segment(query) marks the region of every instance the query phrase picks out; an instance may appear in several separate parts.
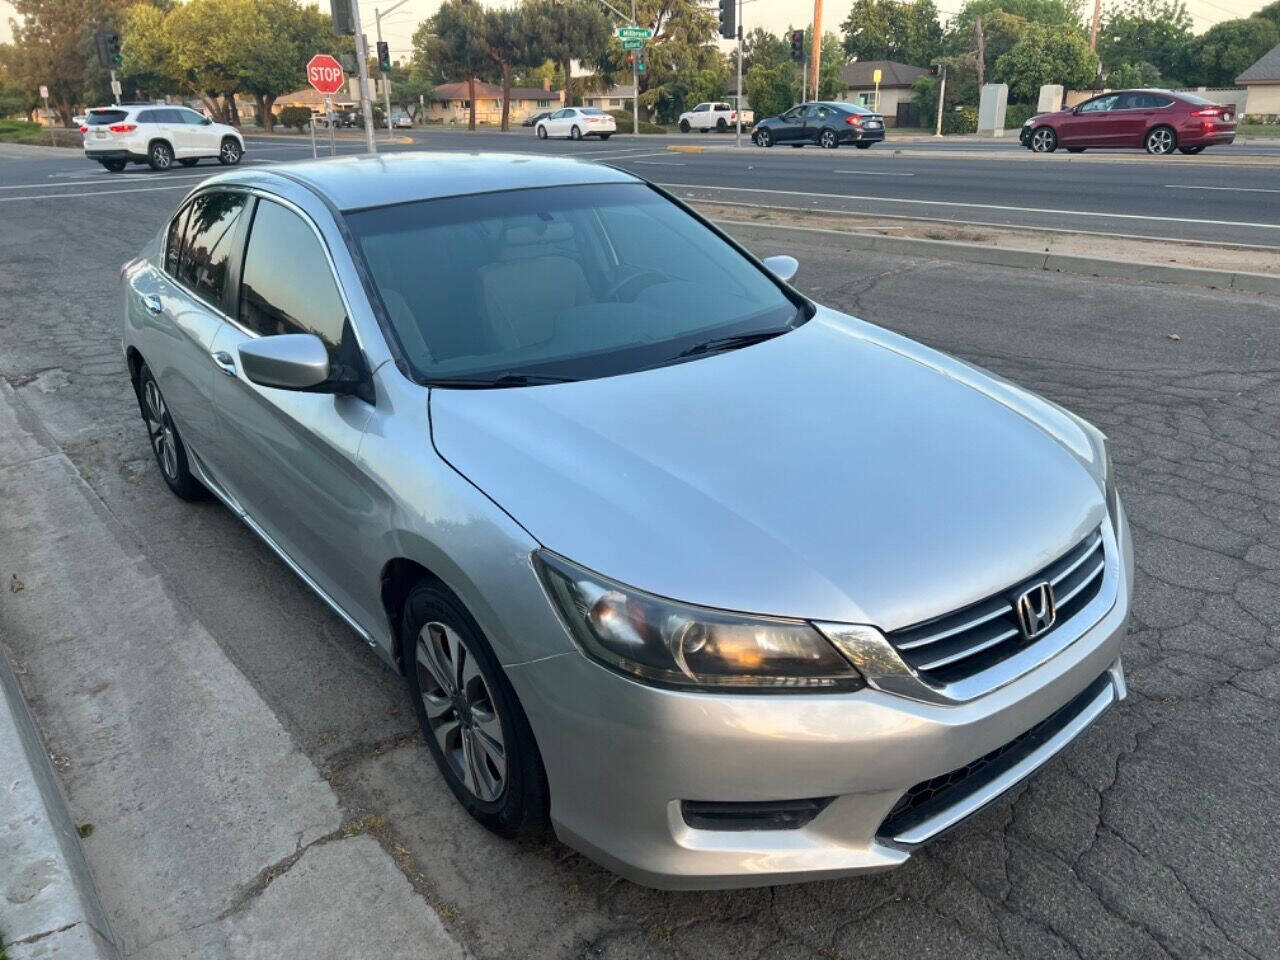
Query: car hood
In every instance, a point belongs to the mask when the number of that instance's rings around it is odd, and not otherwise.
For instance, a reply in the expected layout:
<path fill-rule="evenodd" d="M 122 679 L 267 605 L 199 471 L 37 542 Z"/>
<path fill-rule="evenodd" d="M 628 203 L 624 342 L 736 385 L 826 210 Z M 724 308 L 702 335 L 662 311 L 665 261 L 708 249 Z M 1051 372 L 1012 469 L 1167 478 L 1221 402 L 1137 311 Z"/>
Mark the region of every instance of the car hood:
<path fill-rule="evenodd" d="M 877 327 L 821 310 L 814 319 L 793 332 L 758 345 L 644 372 L 576 383 L 496 390 L 431 390 L 432 438 L 440 454 L 548 548 L 599 573 L 662 596 L 722 609 L 898 627 L 944 613 L 1008 587 L 1042 567 L 1100 523 L 1105 513 L 1096 452 L 1078 421 L 1034 395 Z"/>

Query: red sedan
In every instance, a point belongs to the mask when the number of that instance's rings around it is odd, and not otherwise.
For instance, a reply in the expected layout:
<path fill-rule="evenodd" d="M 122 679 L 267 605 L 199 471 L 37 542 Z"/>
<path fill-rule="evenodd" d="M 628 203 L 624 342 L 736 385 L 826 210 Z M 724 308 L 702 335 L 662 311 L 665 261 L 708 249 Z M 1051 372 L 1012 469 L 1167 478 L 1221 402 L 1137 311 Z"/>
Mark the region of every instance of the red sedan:
<path fill-rule="evenodd" d="M 1145 148 L 1150 154 L 1165 155 L 1177 150 L 1185 154 L 1197 154 L 1209 145 L 1230 144 L 1235 138 L 1236 120 L 1233 107 L 1221 105 L 1192 94 L 1155 90 L 1111 91 L 1086 101 L 1071 109 L 1033 116 L 1022 127 L 1020 142 L 1033 152 L 1051 153 L 1060 146 L 1073 153 L 1083 152 L 1087 148 Z"/>

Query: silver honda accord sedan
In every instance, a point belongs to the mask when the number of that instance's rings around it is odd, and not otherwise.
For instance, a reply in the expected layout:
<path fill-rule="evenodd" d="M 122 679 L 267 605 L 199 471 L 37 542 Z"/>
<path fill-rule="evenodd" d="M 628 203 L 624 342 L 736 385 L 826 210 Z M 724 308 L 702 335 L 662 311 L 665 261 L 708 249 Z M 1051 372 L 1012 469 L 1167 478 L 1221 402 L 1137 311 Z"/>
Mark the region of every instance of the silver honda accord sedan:
<path fill-rule="evenodd" d="M 586 162 L 514 155 L 397 154 L 239 170 L 202 182 L 125 272 L 124 353 L 162 478 L 180 498 L 216 495 L 392 667 L 404 674 L 430 752 L 457 800 L 483 825 L 507 837 L 552 826 L 563 841 L 638 883 L 675 888 L 740 887 L 890 868 L 1048 762 L 1126 692 L 1119 653 L 1132 598 L 1133 551 L 1104 436 L 1081 419 L 1020 387 L 873 325 L 820 307 L 789 285 L 798 265 L 787 255 L 761 260 L 660 189 L 624 172 Z"/>

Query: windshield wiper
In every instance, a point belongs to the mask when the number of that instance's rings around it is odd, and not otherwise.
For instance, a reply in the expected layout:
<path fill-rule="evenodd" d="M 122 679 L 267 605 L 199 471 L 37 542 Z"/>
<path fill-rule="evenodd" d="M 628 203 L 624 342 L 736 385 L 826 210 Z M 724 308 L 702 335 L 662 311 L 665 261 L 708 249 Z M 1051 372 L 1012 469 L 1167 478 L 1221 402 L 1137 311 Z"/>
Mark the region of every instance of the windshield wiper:
<path fill-rule="evenodd" d="M 696 344 L 677 354 L 677 359 L 743 347 L 774 338 L 792 330 L 792 325 L 768 330 L 715 338 Z"/>
<path fill-rule="evenodd" d="M 474 388 L 478 389 L 527 386 L 548 384 L 577 382 L 578 378 L 525 374 L 507 373 L 490 377 L 433 378 L 425 382 L 430 386 L 435 386 L 455 388 Z"/>

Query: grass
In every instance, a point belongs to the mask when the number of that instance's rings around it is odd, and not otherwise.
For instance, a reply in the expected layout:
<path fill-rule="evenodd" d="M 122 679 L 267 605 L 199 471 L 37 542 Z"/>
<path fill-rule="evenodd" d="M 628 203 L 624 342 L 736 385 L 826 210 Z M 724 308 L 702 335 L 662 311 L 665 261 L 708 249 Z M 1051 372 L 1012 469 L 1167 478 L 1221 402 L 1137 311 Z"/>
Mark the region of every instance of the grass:
<path fill-rule="evenodd" d="M 1265 138 L 1280 138 L 1280 124 L 1239 123 L 1237 127 L 1237 134 L 1243 136 Z"/>
<path fill-rule="evenodd" d="M 47 128 L 35 123 L 24 121 L 0 120 L 0 142 L 6 142 L 50 146 L 81 147 L 80 131 L 66 128 Z"/>

